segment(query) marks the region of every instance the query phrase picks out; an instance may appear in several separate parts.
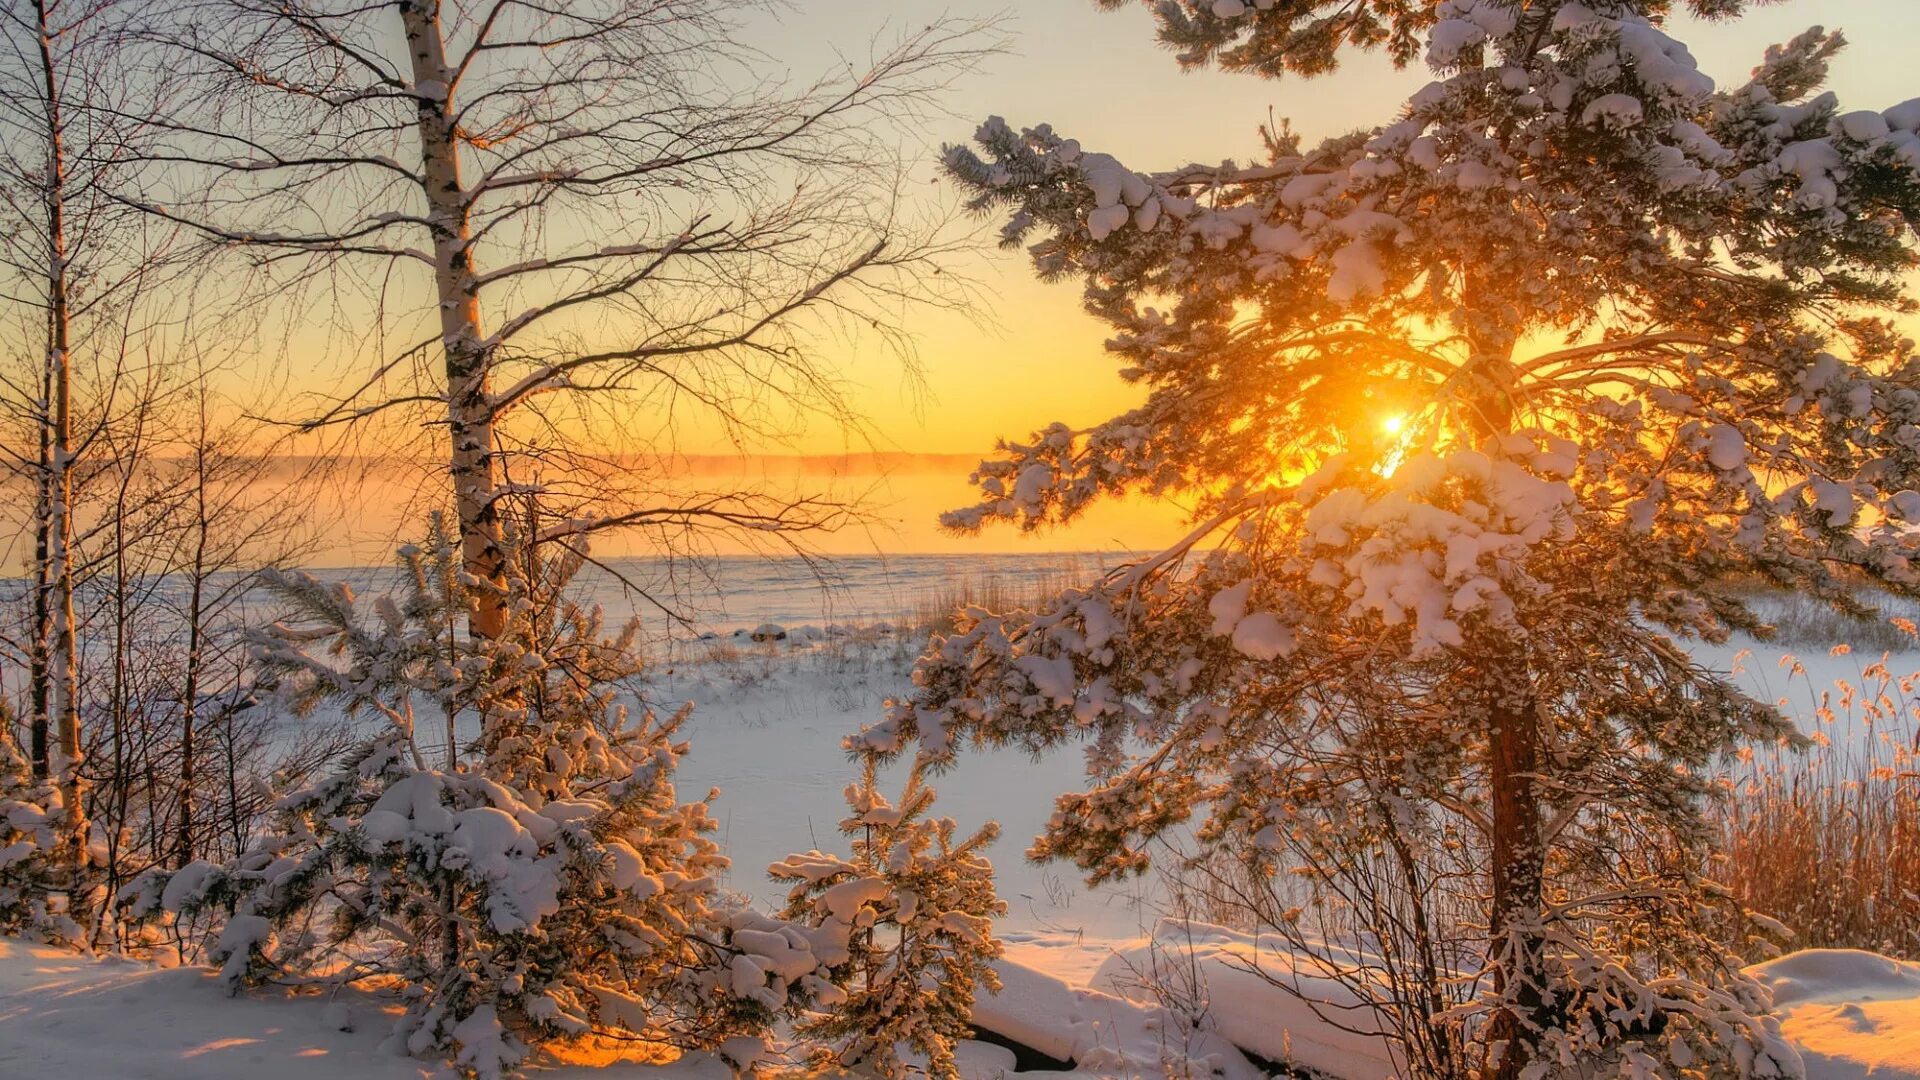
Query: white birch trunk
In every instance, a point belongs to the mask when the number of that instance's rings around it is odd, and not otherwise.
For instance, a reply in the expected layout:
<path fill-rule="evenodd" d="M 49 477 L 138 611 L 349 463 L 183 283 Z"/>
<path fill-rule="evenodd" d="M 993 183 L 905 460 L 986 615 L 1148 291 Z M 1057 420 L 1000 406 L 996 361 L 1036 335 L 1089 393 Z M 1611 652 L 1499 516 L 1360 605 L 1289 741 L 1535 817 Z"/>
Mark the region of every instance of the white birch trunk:
<path fill-rule="evenodd" d="M 469 220 L 470 198 L 462 183 L 453 102 L 453 74 L 447 61 L 437 0 L 404 0 L 401 7 L 418 105 L 425 196 L 434 245 L 434 262 L 445 366 L 450 444 L 450 468 L 465 569 L 474 578 L 503 585 L 505 579 L 499 517 L 496 506 L 497 466 L 493 408 L 490 398 L 490 359 L 482 334 L 477 281 L 473 268 Z M 505 605 L 496 598 L 482 596 L 469 612 L 470 631 L 477 636 L 496 638 L 505 630 Z"/>
<path fill-rule="evenodd" d="M 54 40 L 44 0 L 35 3 L 48 128 L 47 225 L 48 257 L 48 348 L 50 443 L 47 509 L 48 564 L 51 582 L 50 709 L 56 734 L 48 767 L 65 804 L 62 824 L 69 871 L 77 883 L 85 868 L 88 828 L 85 815 L 75 627 L 73 558 L 71 549 L 72 441 L 68 248 L 65 215 L 67 169 L 59 71 L 54 52 Z"/>

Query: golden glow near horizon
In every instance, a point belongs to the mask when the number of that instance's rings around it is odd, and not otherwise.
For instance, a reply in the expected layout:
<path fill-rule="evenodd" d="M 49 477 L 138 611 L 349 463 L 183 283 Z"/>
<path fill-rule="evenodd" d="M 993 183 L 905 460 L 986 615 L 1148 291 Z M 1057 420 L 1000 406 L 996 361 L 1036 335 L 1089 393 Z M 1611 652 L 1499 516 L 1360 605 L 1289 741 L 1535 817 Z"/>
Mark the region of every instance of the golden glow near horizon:
<path fill-rule="evenodd" d="M 1381 430 L 1389 436 L 1399 437 L 1405 428 L 1407 421 L 1405 414 L 1395 413 L 1383 417 L 1380 422 Z"/>

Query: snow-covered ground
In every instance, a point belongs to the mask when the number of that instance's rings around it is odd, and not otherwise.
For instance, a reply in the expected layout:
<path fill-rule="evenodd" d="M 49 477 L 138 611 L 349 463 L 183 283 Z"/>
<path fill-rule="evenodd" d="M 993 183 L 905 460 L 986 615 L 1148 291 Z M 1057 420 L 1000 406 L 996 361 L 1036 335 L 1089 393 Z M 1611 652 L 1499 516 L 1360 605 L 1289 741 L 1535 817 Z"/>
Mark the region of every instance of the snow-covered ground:
<path fill-rule="evenodd" d="M 689 700 L 696 706 L 687 731 L 692 748 L 680 771 L 683 795 L 718 787 L 716 810 L 734 866 L 732 888 L 770 898 L 758 869 L 790 852 L 837 844 L 835 824 L 845 814 L 841 791 L 855 776 L 840 739 L 878 716 L 882 700 L 905 689 L 911 651 L 903 641 L 831 649 L 777 644 L 728 646 L 740 656 L 720 662 L 682 662 L 659 674 L 653 691 L 661 708 Z M 1070 867 L 1034 867 L 1022 854 L 1052 812 L 1054 796 L 1084 782 L 1081 755 L 1067 748 L 1037 761 L 1014 749 L 964 753 L 956 770 L 935 779 L 941 812 L 970 827 L 992 818 L 1004 829 L 992 852 L 1001 891 L 1011 907 L 1007 925 L 1016 940 L 1033 933 L 1052 945 L 1061 930 L 1106 939 L 1137 935 L 1159 919 L 1152 882 L 1087 891 Z M 1863 670 L 1880 659 L 1858 653 L 1801 655 L 1748 641 L 1696 649 L 1703 662 L 1735 673 L 1737 682 L 1764 700 L 1786 700 L 1792 716 L 1811 717 L 1811 696 L 1841 680 L 1864 683 Z M 1796 675 L 1780 665 L 1783 655 L 1805 671 Z M 1900 669 L 1920 666 L 1917 652 Z M 1840 709 L 1836 725 L 1848 724 Z"/>
<path fill-rule="evenodd" d="M 61 1077 L 79 1080 L 415 1080 L 451 1074 L 435 1064 L 381 1050 L 394 1005 L 369 994 L 347 992 L 334 999 L 256 994 L 230 1000 L 211 973 L 193 969 L 161 970 L 126 961 L 97 960 L 0 938 L 0 1077 L 21 1080 Z M 648 1069 L 646 1076 L 659 1080 L 721 1080 L 732 1075 L 722 1062 L 705 1058 L 681 1061 L 669 1069 Z M 555 1065 L 539 1074 L 552 1080 L 579 1080 L 610 1075 L 604 1069 Z"/>
<path fill-rule="evenodd" d="M 1771 986 L 1786 1036 L 1800 1048 L 1811 1080 L 1904 1080 L 1920 1076 L 1920 965 L 1898 962 L 1871 953 L 1849 950 L 1811 950 L 1788 955 L 1753 969 Z"/>
<path fill-rule="evenodd" d="M 836 824 L 846 815 L 842 789 L 857 777 L 840 740 L 877 716 L 884 697 L 903 691 L 910 659 L 904 646 L 883 642 L 839 649 L 743 646 L 740 659 L 679 665 L 659 676 L 653 691 L 663 708 L 688 699 L 696 705 L 686 732 L 692 750 L 678 772 L 683 797 L 719 788 L 715 811 L 733 867 L 729 887 L 767 901 L 785 894 L 764 877 L 765 866 L 795 851 L 843 849 Z M 1013 938 L 1052 942 L 1079 936 L 1107 939 L 1132 937 L 1158 918 L 1150 880 L 1133 887 L 1086 890 L 1071 867 L 1035 867 L 1024 858 L 1024 850 L 1051 813 L 1054 796 L 1082 783 L 1080 755 L 1071 751 L 1035 760 L 1016 749 L 968 754 L 956 770 L 934 780 L 940 814 L 955 818 L 967 831 L 990 819 L 1002 823 L 1003 833 L 990 850 L 999 890 L 1011 909 L 1005 926 Z"/>
<path fill-rule="evenodd" d="M 396 1053 L 382 1045 L 399 1006 L 375 994 L 347 990 L 334 997 L 259 992 L 229 999 L 211 972 L 100 959 L 0 938 L 0 1077 L 153 1080 L 451 1080 L 451 1070 Z M 1257 1080 L 1262 1074 L 1216 1032 L 1192 1032 L 1155 1004 L 1078 986 L 1035 968 L 1005 962 L 1002 993 L 981 1003 L 980 1025 L 1076 1068 L 1030 1070 L 1023 1076 L 1136 1077 L 1163 1075 L 1169 1058 L 1210 1061 L 1224 1080 Z M 588 1049 L 534 1060 L 527 1072 L 542 1080 L 716 1080 L 733 1075 L 723 1061 L 701 1054 L 666 1063 L 608 1059 Z M 994 1080 L 1016 1070 L 1013 1051 L 985 1042 L 965 1042 L 955 1054 L 967 1080 Z"/>
<path fill-rule="evenodd" d="M 0 1076 L 25 1080 L 262 1080 L 438 1080 L 452 1076 L 444 1067 L 397 1054 L 382 1045 L 397 1005 L 373 994 L 348 991 L 333 997 L 260 993 L 229 999 L 209 972 L 96 959 L 0 938 Z M 1202 930 L 1198 952 L 1213 989 L 1210 1024 L 1196 1031 L 1139 991 L 1128 975 L 1147 953 L 1145 942 L 1119 943 L 1091 987 L 1074 985 L 1054 973 L 1011 961 L 1002 965 L 1003 991 L 978 1005 L 978 1024 L 1059 1061 L 1078 1063 L 1071 1071 L 1036 1068 L 1022 1076 L 1146 1078 L 1168 1074 L 1167 1061 L 1206 1061 L 1223 1080 L 1254 1080 L 1264 1073 L 1237 1048 L 1323 1070 L 1342 1080 L 1385 1080 L 1393 1071 L 1383 1045 L 1320 1022 L 1290 997 L 1237 968 L 1256 944 L 1236 935 Z M 1786 1034 L 1803 1054 L 1809 1080 L 1920 1080 L 1920 967 L 1864 952 L 1825 950 L 1792 954 L 1754 969 L 1773 986 Z M 722 1061 L 698 1054 L 665 1064 L 612 1060 L 588 1053 L 535 1060 L 529 1074 L 547 1080 L 718 1080 L 733 1075 Z M 961 1045 L 958 1059 L 967 1080 L 996 1080 L 1014 1071 L 1014 1053 L 1000 1046 L 974 1042 Z"/>
<path fill-rule="evenodd" d="M 915 557 L 843 567 L 839 583 L 825 587 L 792 567 L 730 561 L 693 596 L 713 637 L 654 643 L 653 700 L 663 708 L 694 702 L 680 784 L 685 796 L 717 787 L 716 813 L 733 865 L 729 886 L 767 903 L 781 897 L 763 869 L 793 851 L 844 848 L 835 826 L 845 810 L 840 791 L 856 774 L 841 747 L 841 738 L 875 718 L 885 696 L 903 691 L 915 644 L 905 633 L 872 633 L 873 622 L 905 623 L 965 582 L 992 583 L 1013 594 L 1097 572 L 1102 560 L 1085 556 L 1016 559 Z M 1005 992 L 980 1006 L 980 1025 L 1099 1076 L 1154 1076 L 1164 1055 L 1211 1057 L 1226 1077 L 1258 1076 L 1235 1046 L 1271 1060 L 1289 1059 L 1350 1080 L 1377 1080 L 1394 1071 L 1382 1043 L 1334 1029 L 1241 967 L 1262 945 L 1232 932 L 1182 926 L 1177 935 L 1207 975 L 1211 1030 L 1191 1031 L 1143 990 L 1137 974 L 1156 954 L 1148 944 L 1163 913 L 1152 881 L 1089 891 L 1068 868 L 1032 866 L 1021 853 L 1051 812 L 1054 795 L 1082 783 L 1080 756 L 1068 750 L 1039 761 L 1005 750 L 966 755 L 957 770 L 936 779 L 940 811 L 968 828 L 993 818 L 1004 831 L 992 851 L 1000 894 L 1007 900 Z M 201 972 L 95 961 L 0 941 L 0 1076 L 190 1078 L 423 1077 L 439 1066 L 381 1052 L 390 1004 L 362 993 L 328 1001 L 262 996 L 232 1002 Z M 1787 1034 L 1804 1048 L 1814 1080 L 1920 1080 L 1920 968 L 1864 953 L 1811 952 L 1792 955 L 1758 969 L 1776 990 Z M 1694 651 L 1768 701 L 1786 697 L 1797 715 L 1834 679 L 1857 679 L 1879 655 L 1812 653 L 1783 663 L 1785 650 L 1738 642 Z M 972 1076 L 993 1077 L 1012 1068 L 1010 1051 L 978 1043 L 961 1055 Z M 668 1080 L 728 1075 L 723 1063 L 699 1058 L 635 1074 Z M 588 582 L 615 621 L 645 605 L 609 578 Z M 766 623 L 792 631 L 786 640 L 760 641 L 730 632 Z M 608 1076 L 608 1072 L 548 1061 L 541 1076 Z M 856 639 L 824 629 L 853 622 L 869 625 Z M 364 588 L 376 578 L 352 571 Z M 1262 967 L 1285 961 L 1267 952 Z"/>

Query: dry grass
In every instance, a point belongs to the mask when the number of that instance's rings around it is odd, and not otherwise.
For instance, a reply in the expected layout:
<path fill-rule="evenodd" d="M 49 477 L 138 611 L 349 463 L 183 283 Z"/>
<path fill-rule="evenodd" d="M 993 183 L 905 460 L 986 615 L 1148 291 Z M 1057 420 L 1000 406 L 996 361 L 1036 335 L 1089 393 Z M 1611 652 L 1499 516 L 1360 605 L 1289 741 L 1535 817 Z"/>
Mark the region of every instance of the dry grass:
<path fill-rule="evenodd" d="M 969 607 L 978 607 L 997 613 L 1021 609 L 1033 610 L 1076 582 L 1076 576 L 1064 570 L 1044 572 L 1024 580 L 1012 582 L 996 578 L 962 579 L 947 582 L 940 592 L 924 598 L 906 620 L 911 629 L 911 636 L 923 642 L 933 633 L 951 633 L 955 628 L 959 613 Z"/>
<path fill-rule="evenodd" d="M 897 690 L 934 633 L 952 633 L 962 610 L 975 606 L 996 612 L 1037 608 L 1077 580 L 1072 566 L 1012 577 L 958 578 L 942 582 L 912 602 L 895 621 L 835 625 L 824 635 L 796 640 L 753 642 L 735 634 L 677 642 L 673 647 L 679 661 L 708 679 L 744 688 L 765 686 L 784 671 L 797 670 L 831 675 L 829 703 L 843 712 L 877 705 Z"/>
<path fill-rule="evenodd" d="M 1734 777 L 1731 798 L 1719 808 L 1716 820 L 1722 852 L 1717 873 L 1743 904 L 1788 926 L 1794 933 L 1792 947 L 1862 948 L 1906 959 L 1920 959 L 1920 709 L 1914 698 L 1916 675 L 1898 676 L 1881 661 L 1864 666 L 1859 682 L 1819 692 L 1814 699 L 1812 745 L 1803 753 L 1777 749 L 1754 755 Z"/>
<path fill-rule="evenodd" d="M 726 681 L 738 686 L 754 686 L 766 683 L 779 671 L 782 657 L 773 643 L 743 643 L 731 638 L 722 638 L 717 640 L 696 642 L 693 661 Z"/>
<path fill-rule="evenodd" d="M 1811 738 L 1805 749 L 1769 748 L 1749 753 L 1728 772 L 1729 797 L 1708 808 L 1717 852 L 1711 871 L 1744 907 L 1784 924 L 1791 932 L 1788 948 L 1859 948 L 1907 960 L 1920 960 L 1920 675 L 1911 662 L 1868 658 L 1842 683 L 1819 687 L 1801 665 L 1790 665 L 1796 700 L 1791 709 Z M 1172 913 L 1250 931 L 1272 926 L 1273 910 L 1311 902 L 1295 888 L 1268 895 L 1231 859 L 1217 858 L 1161 872 L 1161 881 Z M 1729 927 L 1729 944 L 1744 946 L 1747 932 Z M 1895 627 L 1911 642 L 1914 634 L 1911 623 Z M 1338 919 L 1340 912 L 1327 908 L 1318 917 Z"/>

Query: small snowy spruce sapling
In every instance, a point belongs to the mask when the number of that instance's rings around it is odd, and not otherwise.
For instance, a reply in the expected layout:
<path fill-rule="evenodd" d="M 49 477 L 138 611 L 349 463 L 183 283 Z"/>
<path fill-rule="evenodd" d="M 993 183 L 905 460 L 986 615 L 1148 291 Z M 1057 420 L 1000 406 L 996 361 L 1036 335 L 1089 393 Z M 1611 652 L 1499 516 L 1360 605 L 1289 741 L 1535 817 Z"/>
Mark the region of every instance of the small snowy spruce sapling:
<path fill-rule="evenodd" d="M 1004 243 L 1026 245 L 1042 278 L 1076 278 L 1144 405 L 1093 426 L 1052 425 L 979 466 L 980 502 L 946 518 L 964 531 L 1001 519 L 1038 529 L 1121 491 L 1187 492 L 1200 504 L 1193 533 L 1181 543 L 1027 613 L 972 612 L 919 662 L 915 687 L 854 748 L 943 766 L 972 741 L 1040 749 L 1084 739 L 1096 778 L 1063 800 L 1034 854 L 1072 859 L 1096 878 L 1144 871 L 1154 841 L 1190 825 L 1208 852 L 1317 890 L 1320 911 L 1343 906 L 1388 951 L 1394 990 L 1377 995 L 1402 1050 L 1425 1076 L 1790 1076 L 1800 1067 L 1723 937 L 1722 892 L 1703 876 L 1713 764 L 1744 741 L 1791 738 L 1785 718 L 1689 660 L 1675 640 L 1766 629 L 1746 600 L 1757 581 L 1865 614 L 1858 586 L 1920 595 L 1920 359 L 1894 329 L 1920 223 L 1920 101 L 1850 113 L 1818 88 L 1842 39 L 1818 28 L 1769 51 L 1747 81 L 1719 88 L 1661 22 L 1671 8 L 1730 18 L 1744 0 L 1160 1 L 1152 10 L 1182 62 L 1271 76 L 1324 73 L 1348 50 L 1379 47 L 1434 76 L 1381 126 L 1308 146 L 1284 127 L 1266 131 L 1264 160 L 1140 173 L 1043 125 L 1019 131 L 994 117 L 944 160 L 979 210 L 1005 213 Z M 1360 986 L 1379 982 L 1336 948 L 1321 959 Z M 1435 940 L 1474 943 L 1463 969 L 1429 949 Z M 1379 904 L 1351 891 L 1364 872 Z"/>
<path fill-rule="evenodd" d="M 839 825 L 852 842 L 850 859 L 815 851 L 792 856 L 768 868 L 773 879 L 795 883 L 783 917 L 809 929 L 814 951 L 841 992 L 819 997 L 817 1010 L 802 1014 L 795 1033 L 831 1044 L 837 1065 L 893 1080 L 910 1074 L 897 1049 L 903 1045 L 924 1057 L 926 1074 L 939 1080 L 957 1080 L 953 1043 L 968 1036 L 977 988 L 998 991 L 999 981 L 990 963 L 1002 953 L 991 924 L 1006 908 L 994 893 L 992 864 L 982 851 L 998 834 L 991 823 L 961 840 L 953 819 L 928 817 L 936 796 L 917 769 L 909 775 L 897 807 L 878 791 L 875 766 L 869 761 L 861 782 L 845 790 L 850 813 Z"/>
<path fill-rule="evenodd" d="M 80 942 L 81 930 L 71 920 L 49 908 L 49 897 L 62 888 L 55 855 L 58 838 L 54 813 L 48 806 L 59 798 L 57 788 L 32 778 L 30 766 L 6 730 L 12 720 L 0 708 L 0 935 L 31 937 L 49 941 Z"/>
<path fill-rule="evenodd" d="M 301 709 L 331 702 L 380 718 L 380 732 L 317 784 L 279 800 L 272 834 L 228 865 L 195 863 L 129 888 L 135 906 L 190 914 L 229 911 L 211 950 L 233 987 L 270 978 L 310 984 L 398 976 L 408 1006 L 391 1039 L 412 1054 L 447 1054 L 466 1075 L 495 1078 L 513 1070 L 533 1043 L 590 1036 L 711 1050 L 764 1029 L 779 1006 L 733 996 L 727 969 L 735 914 L 719 906 L 715 880 L 727 863 L 708 834 L 714 829 L 706 801 L 679 802 L 672 774 L 686 747 L 676 736 L 685 715 L 632 714 L 619 700 L 640 668 L 628 632 L 606 640 L 598 613 L 566 600 L 562 590 L 581 560 L 541 562 L 514 548 L 503 602 L 509 633 L 481 639 L 460 628 L 471 589 L 493 587 L 461 573 L 457 546 L 437 524 L 426 547 L 403 551 L 405 596 L 362 603 L 347 588 L 296 574 L 269 579 L 294 614 L 262 635 L 259 654 L 288 700 Z M 476 730 L 468 755 L 458 752 L 458 732 Z"/>

